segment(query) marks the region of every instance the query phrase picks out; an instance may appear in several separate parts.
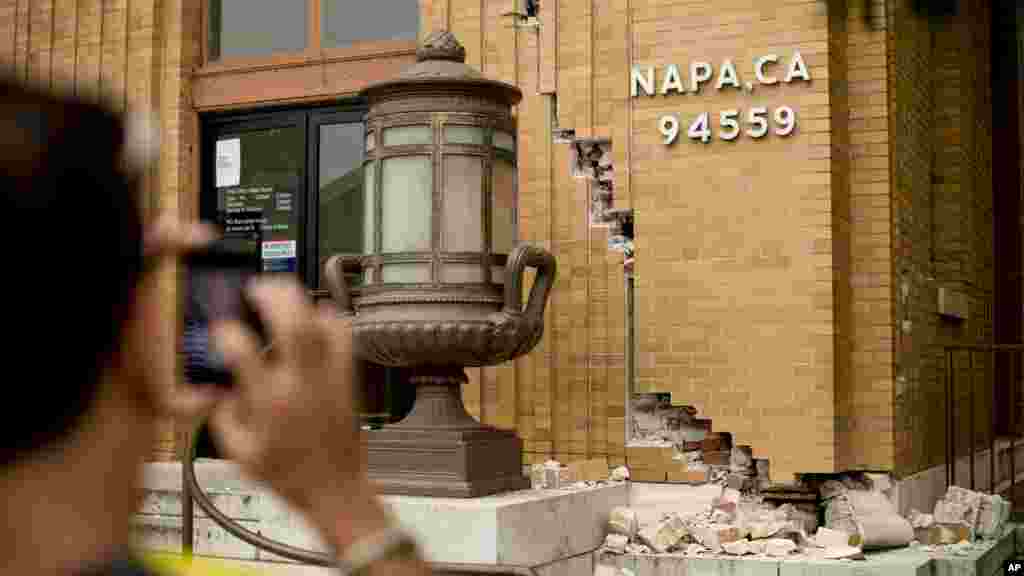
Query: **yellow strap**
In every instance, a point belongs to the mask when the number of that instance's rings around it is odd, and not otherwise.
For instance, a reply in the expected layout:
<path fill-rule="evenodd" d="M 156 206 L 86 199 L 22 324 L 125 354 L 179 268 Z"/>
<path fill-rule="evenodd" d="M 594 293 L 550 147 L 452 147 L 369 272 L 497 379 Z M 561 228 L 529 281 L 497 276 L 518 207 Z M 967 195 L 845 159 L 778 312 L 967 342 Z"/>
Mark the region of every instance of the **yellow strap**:
<path fill-rule="evenodd" d="M 180 555 L 155 553 L 144 553 L 142 560 L 151 571 L 164 576 L 265 576 L 267 572 L 251 567 L 239 566 L 238 563 L 226 560 L 207 558 L 193 558 L 191 563 Z"/>

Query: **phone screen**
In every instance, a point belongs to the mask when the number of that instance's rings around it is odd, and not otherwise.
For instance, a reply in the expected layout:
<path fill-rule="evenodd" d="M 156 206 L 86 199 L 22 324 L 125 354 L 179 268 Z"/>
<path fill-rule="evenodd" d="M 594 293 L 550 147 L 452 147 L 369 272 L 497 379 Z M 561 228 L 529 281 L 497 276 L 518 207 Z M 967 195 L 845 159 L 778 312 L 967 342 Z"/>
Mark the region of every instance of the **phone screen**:
<path fill-rule="evenodd" d="M 249 279 L 259 272 L 247 258 L 213 252 L 206 252 L 185 259 L 185 303 L 183 347 L 185 378 L 189 383 L 230 386 L 232 375 L 211 343 L 210 328 L 214 323 L 224 320 L 239 320 L 255 330 L 258 336 L 264 336 L 254 313 L 245 300 L 243 291 Z"/>

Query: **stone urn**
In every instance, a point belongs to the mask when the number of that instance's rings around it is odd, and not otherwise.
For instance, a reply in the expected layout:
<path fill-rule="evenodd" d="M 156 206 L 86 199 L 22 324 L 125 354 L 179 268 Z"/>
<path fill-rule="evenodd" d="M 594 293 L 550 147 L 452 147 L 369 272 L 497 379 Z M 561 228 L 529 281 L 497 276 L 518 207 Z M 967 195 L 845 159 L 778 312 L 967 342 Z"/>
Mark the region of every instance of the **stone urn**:
<path fill-rule="evenodd" d="M 522 442 L 514 432 L 483 425 L 466 412 L 461 399 L 461 385 L 467 381 L 464 368 L 497 365 L 528 353 L 542 338 L 544 309 L 556 274 L 556 261 L 545 249 L 517 243 L 517 190 L 516 125 L 510 109 L 521 100 L 521 92 L 514 86 L 486 78 L 465 64 L 465 50 L 448 31 L 430 34 L 417 49 L 417 63 L 397 77 L 371 86 L 363 92 L 368 102 L 364 172 L 364 254 L 333 255 L 324 263 L 324 276 L 340 314 L 351 318 L 357 355 L 368 362 L 411 368 L 410 385 L 417 387 L 415 404 L 404 420 L 364 434 L 370 478 L 384 494 L 472 497 L 529 487 L 529 479 L 522 474 Z M 537 271 L 526 303 L 522 293 L 528 267 Z M 354 274 L 361 280 L 352 287 L 345 280 Z"/>

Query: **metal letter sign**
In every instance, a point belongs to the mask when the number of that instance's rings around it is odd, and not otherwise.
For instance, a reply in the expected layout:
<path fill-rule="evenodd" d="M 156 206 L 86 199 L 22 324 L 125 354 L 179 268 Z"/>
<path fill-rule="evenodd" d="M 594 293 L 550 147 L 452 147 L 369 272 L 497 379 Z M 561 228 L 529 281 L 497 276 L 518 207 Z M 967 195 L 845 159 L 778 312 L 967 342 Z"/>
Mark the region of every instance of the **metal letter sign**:
<path fill-rule="evenodd" d="M 632 97 L 679 94 L 700 94 L 702 86 L 714 86 L 715 91 L 730 90 L 752 94 L 758 86 L 772 86 L 800 81 L 811 82 L 811 75 L 806 63 L 799 51 L 794 51 L 785 61 L 776 54 L 768 54 L 757 57 L 750 64 L 750 80 L 744 81 L 735 63 L 730 59 L 723 59 L 716 69 L 712 62 L 692 61 L 687 68 L 689 77 L 684 78 L 678 65 L 670 64 L 659 70 L 653 66 L 633 65 L 630 77 L 630 93 Z M 793 107 L 785 105 L 769 108 L 756 103 L 747 109 L 729 109 L 712 112 L 702 112 L 691 118 L 686 125 L 686 137 L 707 144 L 716 134 L 721 141 L 735 141 L 743 137 L 757 140 L 768 136 L 787 137 L 795 132 L 797 125 L 797 114 Z M 658 118 L 657 126 L 665 145 L 670 145 L 678 140 L 683 123 L 676 114 L 665 114 Z M 770 70 L 778 65 L 778 75 Z"/>

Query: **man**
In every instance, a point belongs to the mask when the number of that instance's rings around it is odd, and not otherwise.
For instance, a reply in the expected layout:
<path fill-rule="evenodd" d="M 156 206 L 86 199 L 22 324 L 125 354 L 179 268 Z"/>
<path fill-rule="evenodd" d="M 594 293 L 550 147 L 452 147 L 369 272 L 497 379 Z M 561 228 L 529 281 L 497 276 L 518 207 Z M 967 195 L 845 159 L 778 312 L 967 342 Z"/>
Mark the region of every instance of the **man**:
<path fill-rule="evenodd" d="M 238 322 L 215 325 L 212 339 L 238 378 L 233 390 L 180 384 L 162 311 L 171 304 L 158 287 L 156 271 L 172 265 L 184 253 L 212 240 L 211 230 L 165 218 L 145 233 L 141 224 L 138 189 L 122 120 L 101 108 L 69 97 L 49 95 L 0 78 L 0 174 L 6 271 L 0 290 L 5 307 L 6 417 L 0 420 L 0 506 L 7 518 L 0 531 L 0 574 L 23 576 L 109 574 L 122 569 L 137 573 L 128 550 L 130 520 L 139 503 L 141 468 L 156 438 L 156 421 L 168 416 L 195 423 L 208 415 L 218 448 L 308 516 L 345 564 L 365 566 L 368 574 L 424 574 L 425 566 L 403 542 L 366 480 L 351 397 L 353 382 L 349 327 L 326 308 L 314 309 L 300 285 L 290 278 L 261 278 L 248 293 L 268 328 L 275 352 L 260 356 L 252 333 Z"/>

